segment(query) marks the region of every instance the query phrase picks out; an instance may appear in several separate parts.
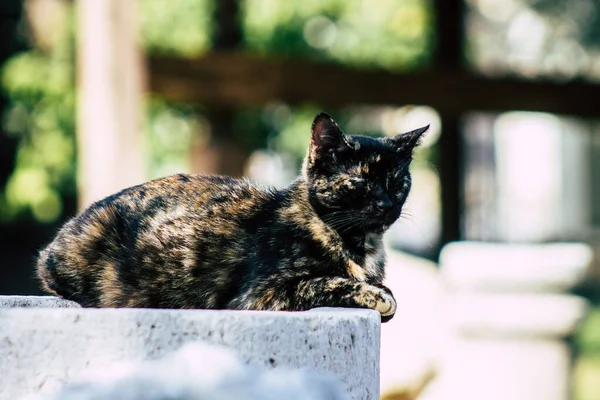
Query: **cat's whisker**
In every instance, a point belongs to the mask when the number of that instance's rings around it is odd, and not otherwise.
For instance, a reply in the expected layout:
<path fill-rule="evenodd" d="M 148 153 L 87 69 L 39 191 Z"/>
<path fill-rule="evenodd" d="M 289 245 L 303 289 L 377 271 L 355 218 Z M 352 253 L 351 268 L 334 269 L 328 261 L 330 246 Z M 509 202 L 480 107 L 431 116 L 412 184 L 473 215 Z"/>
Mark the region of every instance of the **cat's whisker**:
<path fill-rule="evenodd" d="M 403 217 L 414 218 L 414 213 L 413 215 L 410 211 L 404 210 L 403 210 L 400 216 L 401 219 Z"/>
<path fill-rule="evenodd" d="M 429 248 L 433 248 L 434 246 L 432 239 L 427 233 L 425 229 L 418 221 L 414 216 L 409 214 L 404 216 L 404 212 L 397 221 L 406 226 L 410 229 L 421 235 L 424 240 Z"/>
<path fill-rule="evenodd" d="M 349 223 L 357 222 L 357 220 L 358 220 L 356 216 L 348 216 L 348 217 L 341 219 L 336 220 L 338 221 L 334 221 L 334 225 L 343 225 Z"/>
<path fill-rule="evenodd" d="M 356 216 L 347 211 L 342 213 L 338 213 L 337 215 L 333 215 L 334 213 L 329 214 L 322 219 L 328 225 L 334 229 L 337 229 L 346 225 L 356 220 Z"/>
<path fill-rule="evenodd" d="M 324 221 L 327 222 L 334 221 L 342 219 L 351 218 L 355 218 L 355 216 L 349 213 L 344 213 L 346 214 L 341 214 L 333 216 L 329 218 L 324 218 Z"/>
<path fill-rule="evenodd" d="M 352 211 L 346 210 L 339 210 L 341 211 L 336 211 L 329 213 L 322 217 L 322 219 L 334 218 L 339 216 L 348 215 L 352 215 Z"/>
<path fill-rule="evenodd" d="M 328 218 L 323 218 L 323 221 L 327 223 L 330 223 L 350 218 L 352 216 L 346 215 L 337 215 L 333 216 L 329 216 Z"/>
<path fill-rule="evenodd" d="M 364 229 L 365 227 L 365 222 L 366 222 L 363 218 L 359 218 L 355 217 L 354 218 L 350 223 L 345 229 L 341 230 L 341 233 L 343 233 L 355 228 L 360 227 Z"/>
<path fill-rule="evenodd" d="M 357 219 L 349 219 L 345 221 L 342 221 L 334 225 L 329 225 L 334 229 L 339 231 L 343 233 L 352 228 L 353 228 L 353 225 L 356 225 L 358 221 L 355 220 Z"/>
<path fill-rule="evenodd" d="M 329 214 L 323 218 L 323 221 L 331 227 L 334 228 L 338 228 L 346 225 L 355 221 L 357 217 L 348 212 L 340 213 L 336 215 L 332 215 L 333 213 Z"/>

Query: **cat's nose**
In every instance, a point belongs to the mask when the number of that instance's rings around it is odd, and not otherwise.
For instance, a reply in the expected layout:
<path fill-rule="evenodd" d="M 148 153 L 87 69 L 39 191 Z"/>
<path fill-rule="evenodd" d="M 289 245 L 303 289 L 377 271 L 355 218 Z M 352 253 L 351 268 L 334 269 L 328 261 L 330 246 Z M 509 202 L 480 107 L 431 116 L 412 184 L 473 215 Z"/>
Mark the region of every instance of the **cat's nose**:
<path fill-rule="evenodd" d="M 377 208 L 378 209 L 382 211 L 386 211 L 390 209 L 393 205 L 393 204 L 390 199 L 387 195 L 385 195 L 376 200 L 376 204 L 375 204 Z"/>

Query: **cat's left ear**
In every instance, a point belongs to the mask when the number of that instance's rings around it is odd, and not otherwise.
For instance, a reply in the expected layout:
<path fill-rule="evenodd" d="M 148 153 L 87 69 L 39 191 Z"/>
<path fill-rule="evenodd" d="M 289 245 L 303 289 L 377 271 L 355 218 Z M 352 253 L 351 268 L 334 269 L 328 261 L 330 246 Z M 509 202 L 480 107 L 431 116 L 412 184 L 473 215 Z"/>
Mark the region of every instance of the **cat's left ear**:
<path fill-rule="evenodd" d="M 406 133 L 399 134 L 391 138 L 390 139 L 392 144 L 398 151 L 402 151 L 406 150 L 411 151 L 417 146 L 419 145 L 422 135 L 429 129 L 430 125 L 422 127 Z"/>
<path fill-rule="evenodd" d="M 311 129 L 310 153 L 313 158 L 320 154 L 324 155 L 333 152 L 341 150 L 349 145 L 345 136 L 336 123 L 328 114 L 322 112 L 315 117 Z"/>

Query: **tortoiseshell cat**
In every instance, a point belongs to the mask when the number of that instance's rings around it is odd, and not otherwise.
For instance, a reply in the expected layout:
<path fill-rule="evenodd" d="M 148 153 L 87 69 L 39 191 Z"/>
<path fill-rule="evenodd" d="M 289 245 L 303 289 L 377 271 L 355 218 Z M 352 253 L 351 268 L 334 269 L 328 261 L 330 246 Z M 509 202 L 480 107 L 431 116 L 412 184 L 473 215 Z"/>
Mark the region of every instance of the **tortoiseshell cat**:
<path fill-rule="evenodd" d="M 47 291 L 77 302 L 86 307 L 127 307 L 273 310 L 306 310 L 317 307 L 351 307 L 375 309 L 381 313 L 383 323 L 392 318 L 397 307 L 391 291 L 383 285 L 385 258 L 382 235 L 399 216 L 411 186 L 409 170 L 413 150 L 426 127 L 390 138 L 377 139 L 344 135 L 333 120 L 323 112 L 314 119 L 311 139 L 301 176 L 287 188 L 280 190 L 262 188 L 247 181 L 217 176 L 177 175 L 159 179 L 126 189 L 94 204 L 65 225 L 51 244 L 41 252 L 38 262 L 38 273 Z"/>

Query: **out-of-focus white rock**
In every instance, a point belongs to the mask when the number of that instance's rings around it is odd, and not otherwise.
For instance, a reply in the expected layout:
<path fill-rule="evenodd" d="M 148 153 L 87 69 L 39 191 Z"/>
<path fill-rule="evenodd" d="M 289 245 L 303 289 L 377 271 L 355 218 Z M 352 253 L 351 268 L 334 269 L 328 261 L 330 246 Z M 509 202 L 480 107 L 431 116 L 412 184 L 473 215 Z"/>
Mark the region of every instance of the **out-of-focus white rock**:
<path fill-rule="evenodd" d="M 463 400 L 529 400 L 533 399 L 566 400 L 570 398 L 571 360 L 570 349 L 564 338 L 571 335 L 586 314 L 587 302 L 566 292 L 585 276 L 592 260 L 591 248 L 583 244 L 562 243 L 552 244 L 502 244 L 457 242 L 444 247 L 441 257 L 441 274 L 447 287 L 447 298 L 442 307 L 447 332 L 440 358 L 440 372 L 421 400 L 439 400 L 459 398 Z"/>
<path fill-rule="evenodd" d="M 570 290 L 584 278 L 593 259 L 593 251 L 588 245 L 577 243 L 523 244 L 465 242 L 454 242 L 445 246 L 440 255 L 440 263 L 444 280 L 449 286 L 466 290 L 505 291 L 526 292 L 531 291 L 554 292 L 562 292 Z"/>
<path fill-rule="evenodd" d="M 82 308 L 78 303 L 53 296 L 22 296 L 18 295 L 12 296 L 0 296 L 0 308 Z"/>
<path fill-rule="evenodd" d="M 459 293 L 450 298 L 448 304 L 448 320 L 450 329 L 464 335 L 498 337 L 549 337 L 558 339 L 565 338 L 574 332 L 581 322 L 588 308 L 588 302 L 584 299 L 577 296 L 564 294 L 518 293 L 508 293 L 504 294 L 492 293 Z"/>
<path fill-rule="evenodd" d="M 143 362 L 121 362 L 107 368 L 90 370 L 78 379 L 44 395 L 37 395 L 38 400 L 151 400 L 156 399 L 183 400 L 342 400 L 347 398 L 340 385 L 331 376 L 284 368 L 272 370 L 266 370 L 243 363 L 228 349 L 198 342 L 190 343 L 163 359 Z"/>
<path fill-rule="evenodd" d="M 388 249 L 388 259 L 385 284 L 392 290 L 397 302 L 397 311 L 395 317 L 381 327 L 381 394 L 408 393 L 418 392 L 421 385 L 435 373 L 439 356 L 441 339 L 447 332 L 442 328 L 440 314 L 441 310 L 440 303 L 443 298 L 443 287 L 436 264 L 430 261 L 393 250 Z"/>
<path fill-rule="evenodd" d="M 318 309 L 307 312 L 278 312 L 211 310 L 94 309 L 68 309 L 15 308 L 0 310 L 0 399 L 14 399 L 40 388 L 52 389 L 81 375 L 82 371 L 92 368 L 107 371 L 117 362 L 127 360 L 138 361 L 163 357 L 189 342 L 202 341 L 230 348 L 242 361 L 266 368 L 304 369 L 319 374 L 329 374 L 338 379 L 350 399 L 371 400 L 379 399 L 380 314 L 375 311 L 347 309 Z"/>
<path fill-rule="evenodd" d="M 471 337 L 456 336 L 451 338 L 444 350 L 440 365 L 440 372 L 433 383 L 418 400 L 443 400 L 450 399 L 473 400 L 530 400 L 534 399 L 555 400 L 570 400 L 570 380 L 571 358 L 569 346 L 565 342 L 544 338 L 491 338 L 479 336 Z"/>

